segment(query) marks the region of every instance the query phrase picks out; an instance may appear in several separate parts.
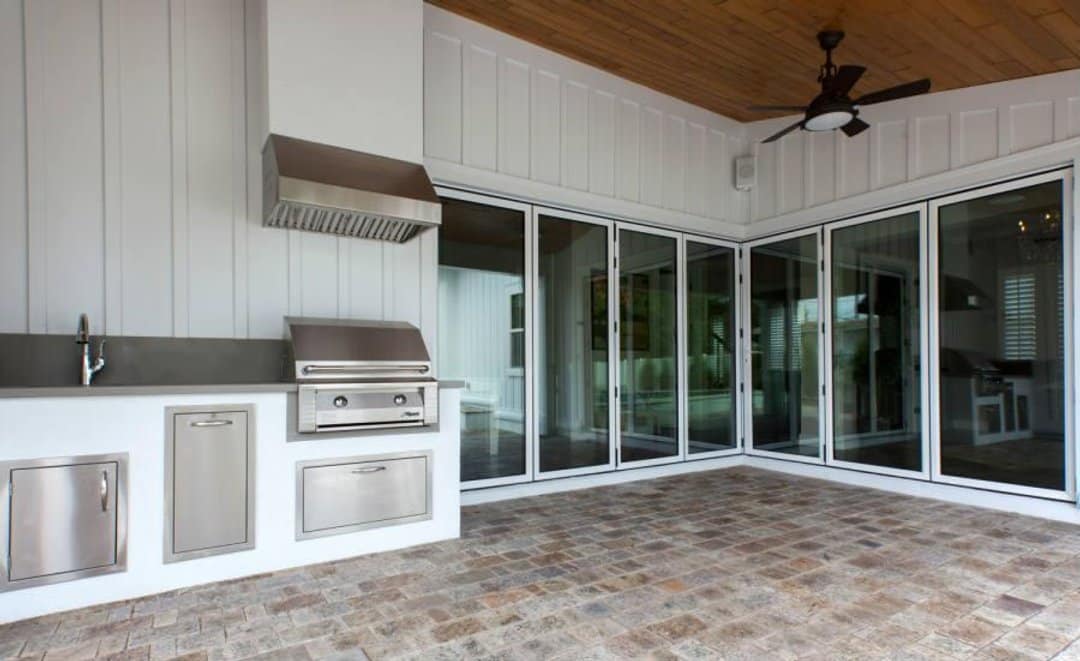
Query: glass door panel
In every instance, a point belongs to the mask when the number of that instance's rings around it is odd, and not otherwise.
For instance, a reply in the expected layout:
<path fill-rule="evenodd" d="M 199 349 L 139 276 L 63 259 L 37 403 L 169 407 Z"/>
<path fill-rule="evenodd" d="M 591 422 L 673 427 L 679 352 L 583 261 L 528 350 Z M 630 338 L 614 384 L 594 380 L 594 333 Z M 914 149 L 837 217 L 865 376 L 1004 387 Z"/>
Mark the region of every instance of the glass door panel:
<path fill-rule="evenodd" d="M 527 475 L 526 402 L 525 323 L 525 258 L 526 216 L 524 208 L 507 208 L 458 199 L 443 198 L 443 220 L 439 231 L 438 310 L 438 367 L 440 378 L 462 380 L 466 385 L 461 397 L 461 482 L 489 481 Z"/>
<path fill-rule="evenodd" d="M 686 353 L 687 387 L 688 455 L 737 448 L 736 408 L 737 372 L 736 368 L 737 344 L 735 320 L 735 252 L 733 248 L 686 240 L 686 308 L 687 340 Z"/>
<path fill-rule="evenodd" d="M 618 262 L 619 284 L 620 463 L 654 460 L 678 455 L 678 421 L 677 296 L 676 263 L 677 240 L 672 237 L 621 229 L 618 236 L 619 256 Z"/>
<path fill-rule="evenodd" d="M 938 418 L 940 474 L 944 476 L 1002 483 L 1043 490 L 1067 490 L 1065 320 L 1066 309 L 1063 229 L 1066 218 L 1061 177 L 1044 183 L 990 194 L 966 194 L 962 200 L 937 203 L 937 357 L 940 376 Z"/>
<path fill-rule="evenodd" d="M 539 471 L 545 473 L 611 465 L 610 439 L 609 286 L 609 242 L 607 226 L 541 214 L 538 219 L 537 312 L 536 383 Z"/>
<path fill-rule="evenodd" d="M 750 249 L 750 372 L 752 449 L 813 458 L 820 457 L 819 424 L 819 382 L 818 347 L 819 329 L 818 294 L 818 235 L 814 233 L 766 244 L 756 245 Z"/>
<path fill-rule="evenodd" d="M 921 471 L 923 466 L 922 449 L 920 351 L 920 215 L 916 212 L 830 230 L 831 262 L 831 347 L 832 455 L 834 460 L 902 470 Z"/>

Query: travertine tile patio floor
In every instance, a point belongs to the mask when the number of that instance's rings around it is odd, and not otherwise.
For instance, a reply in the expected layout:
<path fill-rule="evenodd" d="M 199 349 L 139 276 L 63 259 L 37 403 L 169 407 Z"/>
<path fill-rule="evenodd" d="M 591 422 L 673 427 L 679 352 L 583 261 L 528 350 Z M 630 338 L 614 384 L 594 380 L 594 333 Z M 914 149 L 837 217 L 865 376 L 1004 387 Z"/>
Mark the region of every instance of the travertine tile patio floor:
<path fill-rule="evenodd" d="M 461 540 L 248 578 L 0 626 L 0 651 L 4 656 L 216 659 L 255 656 L 265 659 L 349 658 L 490 659 L 595 659 L 651 657 L 657 659 L 837 659 L 1080 658 L 1080 544 L 1080 527 L 745 468 L 736 468 L 471 507 L 464 510 Z"/>

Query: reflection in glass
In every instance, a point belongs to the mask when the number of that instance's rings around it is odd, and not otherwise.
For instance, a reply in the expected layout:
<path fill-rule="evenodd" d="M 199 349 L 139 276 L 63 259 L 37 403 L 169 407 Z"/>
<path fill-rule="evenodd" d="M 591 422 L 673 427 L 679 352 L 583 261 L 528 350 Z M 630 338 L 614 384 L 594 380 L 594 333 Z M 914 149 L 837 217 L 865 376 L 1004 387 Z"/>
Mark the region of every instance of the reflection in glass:
<path fill-rule="evenodd" d="M 817 292 L 818 263 L 816 235 L 809 235 L 751 248 L 751 381 L 753 445 L 755 449 L 814 457 L 820 456 L 818 429 L 818 352 L 819 322 Z"/>
<path fill-rule="evenodd" d="M 686 241 L 687 315 L 687 380 L 688 452 L 692 454 L 736 448 L 735 383 L 736 335 L 734 323 L 734 252 L 732 248 Z"/>
<path fill-rule="evenodd" d="M 439 267 L 438 364 L 440 378 L 463 380 L 466 384 L 461 401 L 461 481 L 469 481 L 523 475 L 526 465 L 524 331 L 524 308 L 525 218 L 521 211 L 444 198 L 442 224 L 439 231 Z"/>
<path fill-rule="evenodd" d="M 1064 285 L 1062 228 L 1062 182 L 1056 181 L 944 206 L 939 209 L 939 325 L 941 472 L 946 475 L 1057 490 L 1065 489 L 1065 430 Z"/>
<path fill-rule="evenodd" d="M 628 462 L 668 457 L 678 454 L 677 368 L 676 339 L 676 241 L 672 238 L 625 230 L 619 230 L 619 260 L 620 438 L 620 461 Z"/>
<path fill-rule="evenodd" d="M 538 226 L 537 347 L 538 380 L 535 388 L 539 429 L 539 469 L 543 472 L 602 465 L 609 463 L 608 254 L 607 229 L 602 226 L 541 215 Z"/>
<path fill-rule="evenodd" d="M 832 360 L 833 454 L 837 460 L 908 470 L 921 470 L 920 382 L 919 367 L 919 214 L 913 213 L 834 230 L 831 235 L 832 255 Z"/>

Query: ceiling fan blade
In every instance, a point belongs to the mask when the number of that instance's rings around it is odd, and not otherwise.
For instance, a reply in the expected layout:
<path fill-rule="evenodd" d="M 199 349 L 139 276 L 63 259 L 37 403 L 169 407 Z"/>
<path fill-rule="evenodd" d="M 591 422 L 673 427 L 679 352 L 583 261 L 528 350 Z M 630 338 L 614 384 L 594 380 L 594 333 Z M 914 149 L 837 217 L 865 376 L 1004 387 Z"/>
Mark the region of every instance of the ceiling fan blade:
<path fill-rule="evenodd" d="M 807 109 L 805 106 L 783 105 L 753 105 L 746 108 L 751 111 L 782 111 L 803 112 Z"/>
<path fill-rule="evenodd" d="M 801 120 L 793 124 L 776 133 L 762 141 L 764 143 L 769 143 L 777 140 L 794 130 L 801 127 L 805 121 Z"/>
<path fill-rule="evenodd" d="M 894 100 L 926 93 L 930 90 L 931 82 L 929 79 L 922 79 L 864 95 L 854 101 L 855 104 L 862 106 Z"/>
<path fill-rule="evenodd" d="M 869 124 L 862 120 L 855 117 L 840 129 L 849 137 L 853 137 L 869 128 Z"/>
<path fill-rule="evenodd" d="M 842 65 L 838 69 L 836 74 L 831 80 L 828 91 L 840 95 L 846 95 L 853 87 L 866 70 L 865 67 L 854 65 Z"/>

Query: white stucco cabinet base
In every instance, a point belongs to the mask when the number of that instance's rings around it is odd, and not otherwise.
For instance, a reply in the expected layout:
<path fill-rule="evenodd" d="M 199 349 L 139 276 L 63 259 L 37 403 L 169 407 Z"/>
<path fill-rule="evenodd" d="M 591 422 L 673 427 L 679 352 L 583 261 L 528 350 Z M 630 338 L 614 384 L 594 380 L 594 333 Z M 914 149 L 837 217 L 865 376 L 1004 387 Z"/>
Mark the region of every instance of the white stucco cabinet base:
<path fill-rule="evenodd" d="M 0 623 L 92 605 L 122 600 L 195 585 L 454 538 L 460 535 L 459 446 L 459 389 L 439 388 L 440 425 L 435 431 L 350 436 L 334 434 L 332 439 L 314 435 L 311 441 L 287 442 L 287 392 L 236 392 L 205 394 L 169 394 L 0 398 L 0 461 L 121 453 L 128 453 L 126 571 L 0 593 Z M 166 564 L 163 559 L 163 531 L 165 518 L 165 407 L 235 405 L 254 404 L 255 464 L 254 549 Z M 432 451 L 431 519 L 300 541 L 296 541 L 296 466 L 298 462 L 418 451 Z M 4 541 L 8 528 L 5 506 Z"/>

